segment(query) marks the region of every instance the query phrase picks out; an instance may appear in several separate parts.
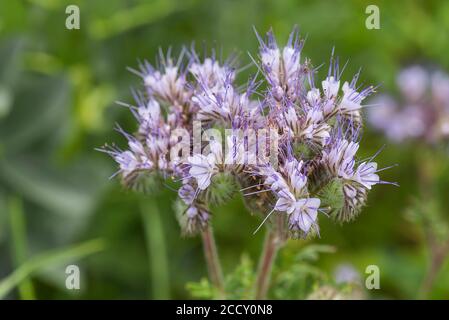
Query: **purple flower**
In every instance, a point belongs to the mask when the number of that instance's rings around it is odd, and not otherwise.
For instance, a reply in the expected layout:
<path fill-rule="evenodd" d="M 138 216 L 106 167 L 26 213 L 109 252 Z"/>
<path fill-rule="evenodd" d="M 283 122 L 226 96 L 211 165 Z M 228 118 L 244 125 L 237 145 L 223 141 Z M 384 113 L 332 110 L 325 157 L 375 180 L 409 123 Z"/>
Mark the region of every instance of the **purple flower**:
<path fill-rule="evenodd" d="M 413 139 L 418 139 L 431 144 L 440 143 L 446 141 L 449 137 L 449 76 L 441 71 L 430 72 L 422 66 L 415 65 L 407 68 L 400 72 L 397 77 L 397 84 L 401 93 L 401 99 L 396 100 L 389 96 L 382 96 L 372 101 L 375 107 L 370 108 L 369 119 L 374 128 L 383 131 L 388 138 L 394 142 L 400 142 Z"/>
<path fill-rule="evenodd" d="M 374 92 L 374 87 L 357 87 L 358 73 L 349 82 L 343 81 L 338 60 L 332 54 L 327 77 L 315 86 L 316 71 L 309 60 L 301 56 L 303 42 L 294 28 L 285 46 L 279 46 L 271 30 L 264 41 L 258 34 L 260 49 L 256 59 L 251 57 L 263 75 L 263 80 L 253 75 L 244 86 L 237 84 L 235 60 L 219 61 L 214 53 L 200 58 L 194 49 L 184 49 L 177 60 L 161 54 L 157 69 L 147 62 L 142 63 L 138 71 L 132 70 L 142 78 L 145 93 L 133 92 L 136 106 L 120 103 L 129 108 L 136 119 L 138 128 L 134 136 L 119 129 L 129 143 L 124 150 L 114 147 L 105 149 L 119 165 L 119 172 L 127 187 L 133 187 L 142 176 L 153 175 L 179 183 L 179 218 L 184 233 L 193 234 L 205 227 L 210 221 L 209 205 L 231 197 L 238 183 L 249 208 L 265 217 L 263 224 L 274 214 L 288 227 L 288 234 L 301 237 L 318 233 L 319 212 L 333 214 L 342 220 L 350 220 L 366 201 L 368 192 L 376 184 L 383 183 L 378 176 L 377 164 L 371 159 L 358 164 L 356 155 L 359 148 L 363 103 L 367 96 Z M 449 95 L 449 87 L 440 74 L 434 85 L 436 98 L 441 99 Z M 408 83 L 407 89 L 418 84 Z"/>

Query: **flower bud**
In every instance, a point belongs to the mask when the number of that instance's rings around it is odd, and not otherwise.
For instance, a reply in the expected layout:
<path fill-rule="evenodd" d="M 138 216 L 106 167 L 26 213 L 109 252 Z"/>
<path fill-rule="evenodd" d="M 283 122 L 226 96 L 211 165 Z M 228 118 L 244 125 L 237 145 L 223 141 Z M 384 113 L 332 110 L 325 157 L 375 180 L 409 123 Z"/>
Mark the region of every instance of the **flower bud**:
<path fill-rule="evenodd" d="M 211 205 L 220 205 L 230 200 L 234 195 L 237 190 L 237 185 L 234 177 L 232 174 L 225 172 L 220 172 L 213 176 L 211 180 L 211 184 L 206 191 L 206 202 Z"/>
<path fill-rule="evenodd" d="M 343 184 L 340 178 L 335 178 L 325 185 L 319 193 L 319 197 L 322 202 L 322 207 L 329 209 L 329 213 L 331 216 L 335 213 L 341 211 L 344 207 L 345 200 L 345 196 L 343 190 Z"/>

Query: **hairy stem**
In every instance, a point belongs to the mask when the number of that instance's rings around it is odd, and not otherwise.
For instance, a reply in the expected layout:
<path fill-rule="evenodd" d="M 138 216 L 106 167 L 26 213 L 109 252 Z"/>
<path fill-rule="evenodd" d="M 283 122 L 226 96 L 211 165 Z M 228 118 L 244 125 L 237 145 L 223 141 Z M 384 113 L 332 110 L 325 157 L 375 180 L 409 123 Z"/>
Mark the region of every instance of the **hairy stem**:
<path fill-rule="evenodd" d="M 430 259 L 430 264 L 428 268 L 425 276 L 422 282 L 421 287 L 419 293 L 419 299 L 427 299 L 430 293 L 436 278 L 446 258 L 449 254 L 449 241 L 445 245 L 439 246 L 435 245 L 431 246 L 430 251 L 431 258 Z"/>
<path fill-rule="evenodd" d="M 209 224 L 201 233 L 203 244 L 204 253 L 209 275 L 210 280 L 212 283 L 218 290 L 221 296 L 221 298 L 225 298 L 225 292 L 223 276 L 221 267 L 218 255 L 212 228 Z"/>
<path fill-rule="evenodd" d="M 283 225 L 283 221 L 282 216 L 277 216 L 276 221 L 277 227 L 267 230 L 265 241 L 261 258 L 260 257 L 256 281 L 255 290 L 255 299 L 259 300 L 266 299 L 270 283 L 272 267 L 276 257 L 278 251 L 283 241 L 282 236 L 283 231 L 282 229 Z"/>
<path fill-rule="evenodd" d="M 430 259 L 428 267 L 424 277 L 422 281 L 420 289 L 418 293 L 418 298 L 422 299 L 426 299 L 430 294 L 437 276 L 446 259 L 449 255 L 449 240 L 442 244 L 437 241 L 432 229 L 428 230 L 424 227 L 424 231 L 426 240 L 426 245 L 429 251 L 429 255 Z M 425 153 L 423 154 L 419 154 L 418 161 L 428 165 L 424 166 L 418 166 L 418 177 L 421 190 L 421 196 L 424 198 L 429 198 L 431 199 L 435 197 L 434 192 L 435 177 L 432 174 L 431 168 L 435 166 L 434 159 Z M 425 157 L 423 162 L 421 157 Z"/>

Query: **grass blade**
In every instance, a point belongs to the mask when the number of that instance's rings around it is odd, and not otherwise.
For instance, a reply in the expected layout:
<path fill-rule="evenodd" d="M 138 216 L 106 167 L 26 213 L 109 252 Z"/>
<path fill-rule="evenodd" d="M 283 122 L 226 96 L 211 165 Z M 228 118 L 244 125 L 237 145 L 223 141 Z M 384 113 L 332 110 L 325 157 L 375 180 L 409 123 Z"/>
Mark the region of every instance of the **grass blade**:
<path fill-rule="evenodd" d="M 49 251 L 38 255 L 29 259 L 28 261 L 24 263 L 8 276 L 0 281 L 0 299 L 3 299 L 8 293 L 25 280 L 33 273 L 40 269 L 50 266 L 67 264 L 84 257 L 103 250 L 105 246 L 103 240 L 99 239 L 94 239 L 71 247 Z"/>
<path fill-rule="evenodd" d="M 11 249 L 13 257 L 14 266 L 18 267 L 26 261 L 28 257 L 26 226 L 22 200 L 16 196 L 13 196 L 8 199 L 8 208 L 12 239 L 12 247 Z M 35 300 L 35 291 L 31 279 L 29 278 L 20 283 L 18 286 L 20 298 L 26 300 Z"/>

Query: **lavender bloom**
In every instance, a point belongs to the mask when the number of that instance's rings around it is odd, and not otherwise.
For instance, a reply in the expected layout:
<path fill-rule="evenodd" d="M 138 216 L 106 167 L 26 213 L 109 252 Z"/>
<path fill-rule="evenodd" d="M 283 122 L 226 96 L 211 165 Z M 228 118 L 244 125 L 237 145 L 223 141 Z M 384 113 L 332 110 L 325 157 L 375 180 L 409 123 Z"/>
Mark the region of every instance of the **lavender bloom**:
<path fill-rule="evenodd" d="M 148 63 L 141 67 L 143 75 L 144 84 L 150 96 L 156 97 L 168 103 L 175 105 L 182 105 L 189 96 L 189 92 L 184 89 L 186 83 L 185 80 L 185 73 L 181 71 L 179 65 L 175 65 L 170 57 L 165 59 L 162 57 L 161 62 L 163 66 L 163 70 L 160 71 L 155 69 Z"/>
<path fill-rule="evenodd" d="M 290 99 L 294 99 L 297 97 L 298 89 L 303 74 L 301 74 L 300 53 L 303 42 L 299 40 L 297 31 L 295 29 L 290 36 L 287 45 L 283 48 L 279 48 L 272 32 L 267 33 L 269 39 L 265 43 L 259 36 L 261 65 L 267 80 L 272 89 L 271 93 L 276 100 L 280 100 L 286 97 Z"/>
<path fill-rule="evenodd" d="M 158 176 L 181 184 L 178 193 L 178 214 L 184 234 L 195 234 L 210 223 L 209 205 L 231 197 L 233 189 L 239 189 L 245 195 L 245 202 L 252 211 L 259 213 L 270 226 L 275 219 L 285 225 L 285 233 L 293 237 L 303 237 L 319 233 L 319 213 L 324 213 L 342 221 L 350 220 L 359 212 L 366 201 L 368 192 L 376 184 L 383 183 L 377 174 L 377 164 L 372 159 L 358 164 L 356 156 L 360 142 L 357 137 L 360 132 L 364 99 L 374 91 L 373 87 L 357 88 L 358 73 L 350 82 L 342 82 L 338 61 L 332 56 L 328 74 L 319 87 L 315 86 L 314 80 L 316 73 L 308 59 L 301 60 L 302 41 L 295 28 L 284 47 L 278 46 L 272 31 L 268 32 L 266 42 L 257 34 L 260 45 L 259 60 L 252 59 L 265 78 L 260 80 L 254 75 L 244 87 L 235 85 L 237 73 L 233 62 L 222 63 L 214 55 L 200 58 L 193 50 L 184 49 L 180 57 L 175 61 L 169 56 L 160 55 L 159 69 L 146 62 L 142 63 L 139 71 L 132 71 L 141 77 L 144 83 L 145 93 L 134 93 L 136 106 L 127 105 L 135 117 L 138 127 L 135 136 L 120 130 L 129 142 L 125 151 L 116 147 L 103 149 L 119 164 L 119 173 L 127 187 L 132 187 L 145 177 Z M 221 141 L 214 139 L 191 145 L 192 136 L 205 134 L 207 129 L 214 129 L 221 134 L 229 128 L 231 133 Z M 434 85 L 436 97 L 441 100 L 449 95 L 449 90 L 437 80 Z M 187 138 L 177 136 L 175 132 L 187 133 Z M 263 81 L 267 83 L 264 90 L 258 90 Z M 198 121 L 202 121 L 198 132 L 195 126 Z"/>
<path fill-rule="evenodd" d="M 281 212 L 286 212 L 289 216 L 289 226 L 291 231 L 300 231 L 306 235 L 312 227 L 318 228 L 316 222 L 317 214 L 320 204 L 320 199 L 316 198 L 309 198 L 307 188 L 307 176 L 302 172 L 304 163 L 299 162 L 295 159 L 291 159 L 286 162 L 281 170 L 283 176 L 278 174 L 272 175 L 266 180 L 275 194 L 278 199 L 275 205 L 274 210 Z"/>
<path fill-rule="evenodd" d="M 399 73 L 397 79 L 397 83 L 402 94 L 405 97 L 410 101 L 417 101 L 423 97 L 427 89 L 429 80 L 429 76 L 426 70 L 419 66 L 415 65 L 405 69 Z"/>
<path fill-rule="evenodd" d="M 408 140 L 421 140 L 427 143 L 434 144 L 445 141 L 449 138 L 449 76 L 441 71 L 430 72 L 423 67 L 417 65 L 406 68 L 398 74 L 397 83 L 401 93 L 401 99 L 398 101 L 389 96 L 382 96 L 373 101 L 378 106 L 370 109 L 369 120 L 373 127 L 384 132 L 387 137 L 394 142 L 400 142 Z"/>
<path fill-rule="evenodd" d="M 220 87 L 225 86 L 226 81 L 232 82 L 234 81 L 235 75 L 232 69 L 228 65 L 221 66 L 218 61 L 213 58 L 206 58 L 203 63 L 200 63 L 198 58 L 193 51 L 193 55 L 196 61 L 191 64 L 189 68 L 189 72 L 198 80 L 198 82 L 208 88 Z"/>
<path fill-rule="evenodd" d="M 377 163 L 371 161 L 363 162 L 356 167 L 356 154 L 359 148 L 359 143 L 354 141 L 357 136 L 353 136 L 351 141 L 343 138 L 337 138 L 329 143 L 323 154 L 321 161 L 322 174 L 329 179 L 336 179 L 342 187 L 344 204 L 342 207 L 335 211 L 335 215 L 344 221 L 353 219 L 359 212 L 366 201 L 366 195 L 373 185 L 386 182 L 381 181 L 377 174 Z"/>
<path fill-rule="evenodd" d="M 191 177 L 195 179 L 200 190 L 204 190 L 210 185 L 212 176 L 220 171 L 220 167 L 223 163 L 223 158 L 221 144 L 216 142 L 210 144 L 210 153 L 206 156 L 202 154 L 196 154 L 188 159 L 190 166 L 189 172 Z"/>

